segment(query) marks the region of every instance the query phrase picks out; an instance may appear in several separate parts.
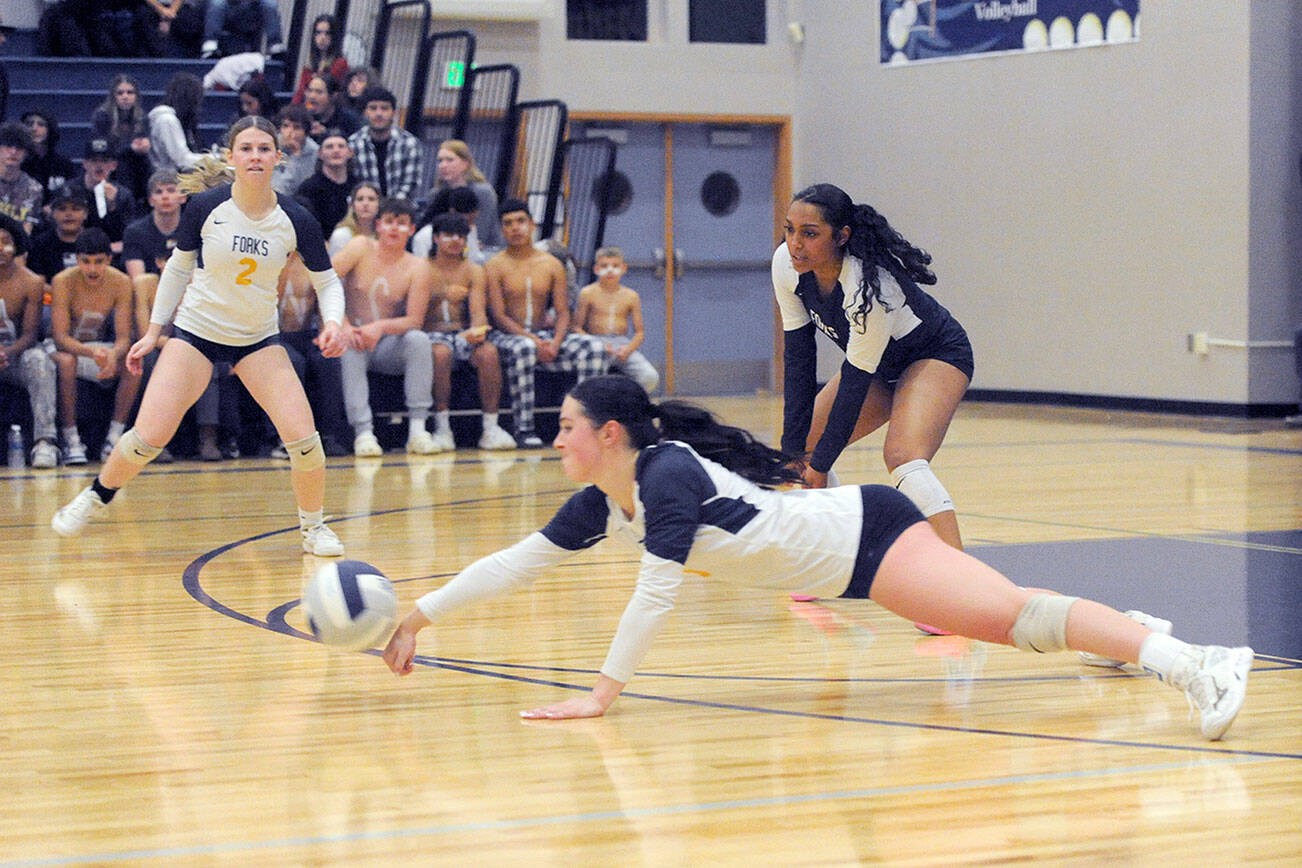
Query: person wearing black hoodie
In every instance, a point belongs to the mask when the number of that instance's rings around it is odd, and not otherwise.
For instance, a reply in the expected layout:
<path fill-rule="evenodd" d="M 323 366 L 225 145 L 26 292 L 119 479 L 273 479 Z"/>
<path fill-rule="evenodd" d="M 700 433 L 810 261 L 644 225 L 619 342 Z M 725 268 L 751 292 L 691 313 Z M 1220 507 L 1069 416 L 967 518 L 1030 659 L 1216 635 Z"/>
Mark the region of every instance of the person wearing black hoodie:
<path fill-rule="evenodd" d="M 73 161 L 58 151 L 60 136 L 59 124 L 53 113 L 44 109 L 35 109 L 22 114 L 21 120 L 31 136 L 34 148 L 22 163 L 21 169 L 41 185 L 43 192 L 43 203 L 48 202 L 51 196 L 79 174 Z"/>

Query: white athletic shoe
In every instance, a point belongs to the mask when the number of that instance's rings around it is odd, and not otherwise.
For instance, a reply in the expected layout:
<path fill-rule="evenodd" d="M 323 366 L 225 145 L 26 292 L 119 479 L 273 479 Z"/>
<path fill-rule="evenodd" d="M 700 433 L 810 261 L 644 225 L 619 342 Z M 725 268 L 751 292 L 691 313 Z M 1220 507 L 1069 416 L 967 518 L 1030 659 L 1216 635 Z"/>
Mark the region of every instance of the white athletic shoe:
<path fill-rule="evenodd" d="M 1123 613 L 1128 617 L 1155 632 L 1170 636 L 1172 631 L 1172 622 L 1168 620 L 1157 618 L 1137 610 L 1129 610 Z M 1126 661 L 1082 651 L 1078 654 L 1080 662 L 1085 665 L 1109 668 L 1120 668 L 1126 665 Z"/>
<path fill-rule="evenodd" d="M 321 557 L 336 557 L 344 555 L 344 547 L 335 533 L 322 522 L 308 527 L 301 528 L 303 550 L 310 554 Z"/>
<path fill-rule="evenodd" d="M 406 445 L 406 452 L 410 454 L 425 455 L 433 454 L 442 450 L 438 445 L 434 437 L 428 431 L 422 430 L 409 436 Z"/>
<path fill-rule="evenodd" d="M 200 59 L 211 59 L 216 55 L 218 48 L 218 44 L 216 40 L 205 40 L 201 46 Z"/>
<path fill-rule="evenodd" d="M 63 450 L 64 464 L 69 466 L 76 465 L 86 465 L 88 460 L 85 447 L 79 438 L 66 444 Z"/>
<path fill-rule="evenodd" d="M 482 450 L 513 450 L 517 448 L 517 444 L 512 436 L 499 426 L 495 425 L 484 429 L 478 442 L 478 448 Z"/>
<path fill-rule="evenodd" d="M 522 449 L 538 449 L 543 447 L 543 442 L 533 431 L 517 432 L 516 439 L 518 447 Z"/>
<path fill-rule="evenodd" d="M 51 521 L 51 526 L 54 531 L 62 536 L 68 537 L 78 535 L 90 519 L 98 512 L 107 507 L 89 485 L 84 489 L 71 501 L 55 513 Z"/>
<path fill-rule="evenodd" d="M 383 449 L 379 443 L 373 432 L 367 431 L 356 435 L 354 442 L 354 455 L 358 457 L 379 457 L 383 456 Z"/>
<path fill-rule="evenodd" d="M 1220 739 L 1233 722 L 1245 699 L 1247 681 L 1254 657 L 1253 651 L 1250 647 L 1192 646 L 1173 666 L 1168 680 L 1170 684 L 1184 691 L 1192 712 L 1196 708 L 1200 715 L 1200 732 L 1211 741 Z"/>
<path fill-rule="evenodd" d="M 30 466 L 35 469 L 46 469 L 58 467 L 59 451 L 53 443 L 47 440 L 40 440 L 35 443 L 30 454 Z"/>
<path fill-rule="evenodd" d="M 451 451 L 455 451 L 456 447 L 455 439 L 453 434 L 449 428 L 442 428 L 434 431 L 432 435 L 433 441 L 438 451 L 442 452 Z"/>

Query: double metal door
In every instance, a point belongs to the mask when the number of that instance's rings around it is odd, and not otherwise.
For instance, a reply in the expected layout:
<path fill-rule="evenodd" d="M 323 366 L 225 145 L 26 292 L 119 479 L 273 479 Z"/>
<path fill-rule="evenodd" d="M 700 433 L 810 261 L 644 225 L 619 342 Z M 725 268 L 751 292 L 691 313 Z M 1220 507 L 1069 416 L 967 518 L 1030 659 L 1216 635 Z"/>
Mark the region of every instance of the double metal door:
<path fill-rule="evenodd" d="M 616 175 L 607 186 L 613 209 L 606 222 L 605 244 L 621 247 L 630 268 L 624 282 L 641 295 L 646 338 L 642 350 L 661 372 L 663 387 L 667 394 L 692 395 L 750 393 L 773 386 L 774 312 L 769 267 L 775 236 L 774 214 L 778 127 L 771 124 L 583 120 L 572 124 L 572 136 L 605 135 L 618 141 Z"/>

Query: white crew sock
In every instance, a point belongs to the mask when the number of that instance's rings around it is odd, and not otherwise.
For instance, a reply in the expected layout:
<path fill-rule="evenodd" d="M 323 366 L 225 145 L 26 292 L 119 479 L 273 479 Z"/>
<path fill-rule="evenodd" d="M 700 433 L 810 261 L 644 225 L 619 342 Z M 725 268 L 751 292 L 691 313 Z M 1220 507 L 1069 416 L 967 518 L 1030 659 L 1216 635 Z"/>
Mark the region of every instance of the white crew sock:
<path fill-rule="evenodd" d="M 482 425 L 485 430 L 489 430 L 496 427 L 499 425 L 497 412 L 488 413 L 487 411 L 482 414 L 483 420 Z"/>
<path fill-rule="evenodd" d="M 66 445 L 70 445 L 80 443 L 80 436 L 76 425 L 62 427 L 61 432 L 63 440 Z"/>
<path fill-rule="evenodd" d="M 421 433 L 426 433 L 426 420 L 423 418 L 418 419 L 413 417 L 409 417 L 409 430 L 408 439 L 414 438 Z"/>
<path fill-rule="evenodd" d="M 300 508 L 298 514 L 301 528 L 309 528 L 323 523 L 324 510 L 320 509 L 315 511 L 307 511 Z"/>
<path fill-rule="evenodd" d="M 1154 632 L 1146 638 L 1141 646 L 1139 657 L 1139 664 L 1143 669 L 1156 675 L 1163 681 L 1169 681 L 1172 675 L 1177 661 L 1184 653 L 1193 647 L 1189 644 L 1170 636 Z"/>
<path fill-rule="evenodd" d="M 450 410 L 443 410 L 434 412 L 435 430 L 439 432 L 444 432 L 450 430 Z"/>

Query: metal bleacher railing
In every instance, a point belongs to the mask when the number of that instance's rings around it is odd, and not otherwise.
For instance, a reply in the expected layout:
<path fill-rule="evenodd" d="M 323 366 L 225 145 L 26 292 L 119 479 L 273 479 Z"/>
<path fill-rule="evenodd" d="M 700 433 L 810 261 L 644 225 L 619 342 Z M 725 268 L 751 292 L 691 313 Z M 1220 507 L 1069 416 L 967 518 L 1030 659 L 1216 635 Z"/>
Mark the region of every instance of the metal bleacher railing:
<path fill-rule="evenodd" d="M 607 138 L 567 139 L 563 145 L 547 200 L 547 206 L 541 226 L 541 237 L 550 238 L 559 230 L 560 240 L 569 250 L 579 274 L 589 273 L 597 251 L 603 242 L 607 215 L 609 210 L 609 181 L 614 175 L 616 144 Z"/>
<path fill-rule="evenodd" d="M 505 195 L 523 199 L 529 206 L 530 212 L 541 219 L 546 212 L 549 197 L 558 186 L 562 149 L 568 125 L 568 109 L 564 102 L 553 99 L 521 102 L 517 105 L 512 166 Z"/>
<path fill-rule="evenodd" d="M 468 71 L 473 67 L 476 41 L 472 33 L 463 30 L 428 34 L 424 42 L 424 76 L 413 76 L 412 98 L 406 117 L 405 128 L 419 138 L 425 153 L 424 176 L 432 182 L 435 177 L 435 162 L 438 145 L 445 140 L 456 137 L 459 121 L 465 114 L 470 91 L 465 86 Z"/>
<path fill-rule="evenodd" d="M 519 69 L 511 64 L 496 64 L 470 69 L 465 86 L 469 92 L 465 110 L 461 114 L 453 137 L 465 141 L 474 155 L 476 163 L 500 196 L 507 187 L 511 168 L 520 74 Z"/>

